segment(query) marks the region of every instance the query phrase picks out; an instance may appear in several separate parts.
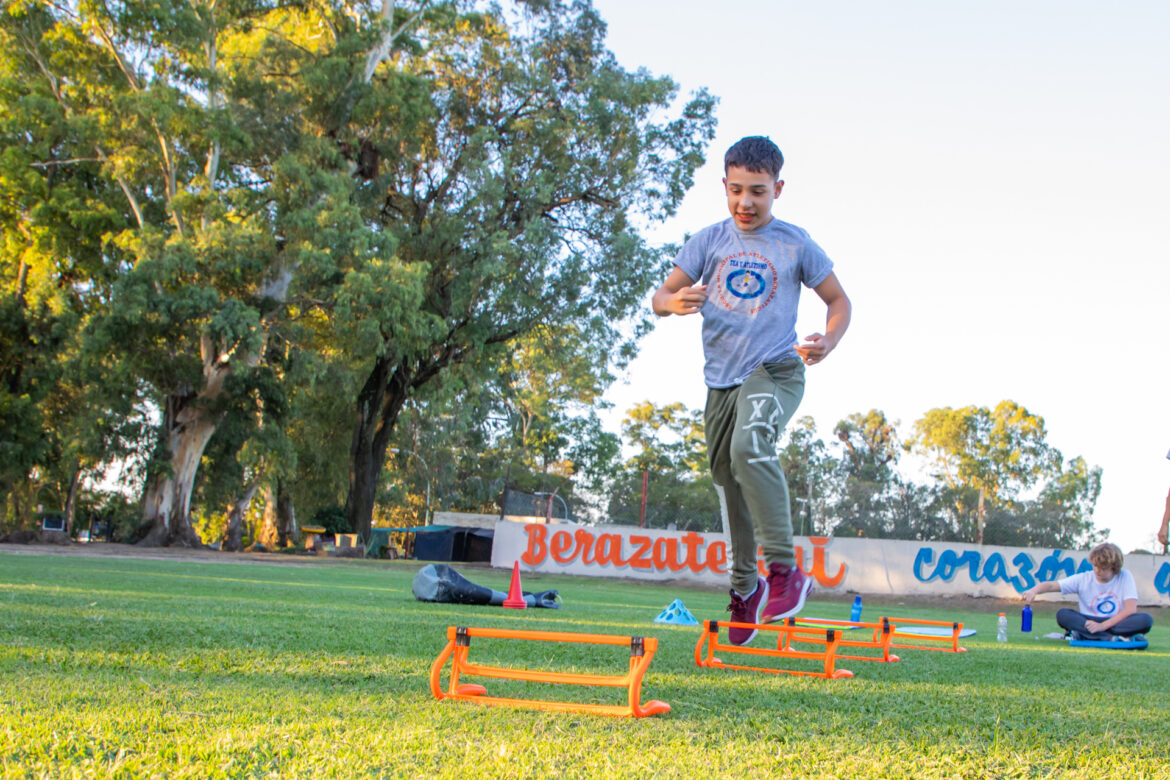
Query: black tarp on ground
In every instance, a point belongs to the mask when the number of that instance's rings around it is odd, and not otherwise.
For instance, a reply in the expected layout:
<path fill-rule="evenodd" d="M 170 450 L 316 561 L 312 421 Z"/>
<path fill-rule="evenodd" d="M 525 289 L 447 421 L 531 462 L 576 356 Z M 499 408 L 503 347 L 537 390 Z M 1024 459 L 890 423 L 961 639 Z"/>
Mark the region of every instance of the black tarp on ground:
<path fill-rule="evenodd" d="M 430 563 L 417 572 L 412 584 L 412 594 L 420 601 L 443 603 L 469 604 L 501 606 L 505 604 L 509 594 L 478 585 L 468 580 L 452 568 L 443 564 Z M 536 593 L 521 591 L 526 607 L 538 607 L 559 609 L 561 601 L 555 589 Z"/>
<path fill-rule="evenodd" d="M 438 561 L 490 562 L 494 530 L 465 528 L 454 528 L 445 530 L 416 533 L 413 552 L 416 560 Z"/>

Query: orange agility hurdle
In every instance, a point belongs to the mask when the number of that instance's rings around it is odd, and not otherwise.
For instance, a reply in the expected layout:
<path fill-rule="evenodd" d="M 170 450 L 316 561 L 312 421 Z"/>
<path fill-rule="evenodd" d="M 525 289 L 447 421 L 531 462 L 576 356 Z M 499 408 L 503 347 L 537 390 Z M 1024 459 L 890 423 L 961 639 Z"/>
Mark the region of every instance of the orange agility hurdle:
<path fill-rule="evenodd" d="M 458 627 L 447 628 L 448 642 L 432 666 L 429 687 L 436 698 L 472 701 L 489 705 L 506 705 L 553 711 L 590 713 L 626 717 L 642 717 L 670 712 L 670 705 L 656 700 L 639 704 L 642 679 L 657 649 L 657 639 L 652 637 L 631 637 L 558 632 Z M 551 672 L 491 666 L 472 663 L 468 658 L 472 638 L 486 638 L 628 646 L 630 650 L 629 670 L 623 675 Z M 538 682 L 627 688 L 628 704 L 623 706 L 486 696 L 486 687 L 476 684 L 461 684 L 460 680 L 463 675 Z M 441 671 L 448 658 L 453 658 L 447 691 L 443 691 L 440 682 Z"/>
<path fill-rule="evenodd" d="M 853 673 L 847 669 L 835 669 L 836 650 L 840 641 L 841 631 L 833 629 L 822 629 L 796 626 L 783 623 L 769 624 L 748 624 L 724 621 L 707 620 L 695 649 L 695 662 L 700 667 L 733 669 L 792 675 L 821 677 L 831 679 L 852 677 Z M 716 651 L 786 659 L 821 660 L 824 664 L 822 672 L 727 664 L 714 655 Z M 757 648 L 719 643 L 719 627 L 734 628 L 741 627 L 780 633 L 787 637 L 778 637 L 778 649 Z M 779 648 L 786 642 L 793 641 L 814 641 L 825 645 L 824 652 L 810 652 Z"/>
<path fill-rule="evenodd" d="M 880 651 L 880 656 L 847 655 L 839 653 L 835 657 L 842 659 L 883 662 L 896 662 L 900 660 L 898 656 L 890 653 L 891 642 L 894 635 L 894 627 L 887 618 L 881 618 L 879 623 L 789 617 L 785 620 L 785 624 L 796 627 L 802 622 L 805 626 L 831 628 L 835 627 L 848 628 L 865 628 L 872 629 L 872 639 L 849 639 L 842 631 L 837 647 L 870 648 Z M 826 637 L 818 635 L 804 636 L 785 632 L 778 638 L 778 649 L 786 651 L 792 650 L 792 641 L 822 644 L 827 641 Z"/>
<path fill-rule="evenodd" d="M 901 637 L 912 637 L 916 640 L 949 644 L 949 647 L 942 647 L 893 643 L 889 646 L 896 648 L 915 649 L 958 653 L 967 652 L 966 648 L 959 646 L 959 640 L 963 627 L 961 622 L 934 621 L 904 618 L 887 618 L 894 627 L 893 635 L 895 639 Z M 915 632 L 907 626 L 919 626 L 942 627 L 949 629 L 949 633 L 945 630 L 936 634 Z"/>

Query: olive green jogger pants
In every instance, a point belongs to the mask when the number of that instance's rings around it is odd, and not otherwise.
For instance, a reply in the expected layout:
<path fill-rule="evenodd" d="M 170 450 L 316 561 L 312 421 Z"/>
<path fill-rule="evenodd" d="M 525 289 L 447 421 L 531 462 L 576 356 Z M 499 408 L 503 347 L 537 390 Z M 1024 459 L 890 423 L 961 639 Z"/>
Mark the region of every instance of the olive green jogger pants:
<path fill-rule="evenodd" d="M 710 467 L 720 500 L 725 532 L 729 535 L 731 546 L 731 586 L 745 596 L 755 588 L 758 576 L 757 546 L 762 549 L 765 564 L 780 563 L 790 567 L 796 564 L 788 488 L 776 448 L 781 433 L 794 414 L 803 396 L 805 382 L 803 361 L 797 359 L 759 365 L 740 386 L 721 389 L 709 389 L 705 413 L 705 431 Z"/>

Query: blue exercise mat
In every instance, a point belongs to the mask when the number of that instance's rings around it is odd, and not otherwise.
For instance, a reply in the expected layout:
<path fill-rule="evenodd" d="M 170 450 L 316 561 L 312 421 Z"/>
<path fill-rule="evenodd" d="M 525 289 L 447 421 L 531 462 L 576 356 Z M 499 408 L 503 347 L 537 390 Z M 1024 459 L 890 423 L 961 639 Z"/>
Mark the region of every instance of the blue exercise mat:
<path fill-rule="evenodd" d="M 1148 647 L 1148 642 L 1145 638 L 1135 639 L 1129 639 L 1099 640 L 1069 640 L 1069 647 L 1101 649 L 1099 650 L 1140 650 Z"/>

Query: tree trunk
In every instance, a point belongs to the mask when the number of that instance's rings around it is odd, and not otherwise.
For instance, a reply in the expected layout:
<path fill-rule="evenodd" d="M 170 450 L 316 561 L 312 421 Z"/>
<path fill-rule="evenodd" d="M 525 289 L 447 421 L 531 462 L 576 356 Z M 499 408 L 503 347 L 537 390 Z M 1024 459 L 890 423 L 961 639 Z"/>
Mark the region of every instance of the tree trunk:
<path fill-rule="evenodd" d="M 367 541 L 370 537 L 375 498 L 391 435 L 407 396 L 410 385 L 409 373 L 403 365 L 391 366 L 388 360 L 379 358 L 358 397 L 354 434 L 350 454 L 350 481 L 345 510 L 352 531 Z"/>
<path fill-rule="evenodd" d="M 70 485 L 64 509 L 66 523 L 65 532 L 67 536 L 71 534 L 74 525 L 76 498 L 83 472 L 80 466 L 80 462 L 77 462 Z"/>
<path fill-rule="evenodd" d="M 203 452 L 219 423 L 206 406 L 222 394 L 224 382 L 232 371 L 232 362 L 217 351 L 208 336 L 201 339 L 201 356 L 203 364 L 204 387 L 197 393 L 179 393 L 168 396 L 163 421 L 166 430 L 169 471 L 156 474 L 147 484 L 144 497 L 144 525 L 151 529 L 138 543 L 146 546 L 178 545 L 192 547 L 204 546 L 190 523 L 190 499 Z M 248 356 L 245 362 L 254 363 L 257 356 Z"/>
<path fill-rule="evenodd" d="M 265 506 L 260 527 L 255 535 L 255 543 L 261 545 L 268 550 L 278 549 L 279 541 L 277 502 L 276 492 L 271 484 L 265 489 Z"/>
<path fill-rule="evenodd" d="M 144 503 L 144 523 L 150 525 L 150 532 L 138 543 L 147 546 L 178 545 L 198 548 L 203 545 L 190 523 L 190 500 L 199 464 L 206 446 L 217 426 L 203 413 L 187 425 L 178 425 L 171 428 L 168 438 L 172 473 L 156 475 L 147 486 Z"/>
<path fill-rule="evenodd" d="M 279 477 L 276 482 L 276 525 L 278 537 L 278 543 L 281 549 L 299 541 L 299 535 L 292 496 L 287 480 Z"/>
<path fill-rule="evenodd" d="M 250 509 L 250 505 L 260 484 L 260 477 L 256 477 L 246 489 L 243 496 L 233 502 L 229 511 L 229 521 L 224 534 L 221 545 L 221 550 L 234 552 L 242 550 L 242 534 L 244 522 Z"/>

